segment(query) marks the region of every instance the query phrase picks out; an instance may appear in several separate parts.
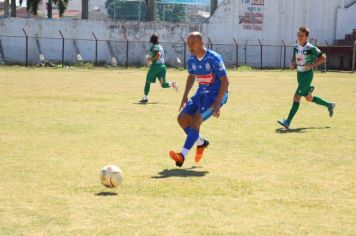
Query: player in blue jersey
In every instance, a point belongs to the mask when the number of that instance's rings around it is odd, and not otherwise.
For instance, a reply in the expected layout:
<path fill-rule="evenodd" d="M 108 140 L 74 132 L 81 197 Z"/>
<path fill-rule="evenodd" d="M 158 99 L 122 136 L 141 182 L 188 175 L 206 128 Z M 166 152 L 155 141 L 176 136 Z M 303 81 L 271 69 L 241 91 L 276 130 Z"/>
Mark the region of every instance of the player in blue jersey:
<path fill-rule="evenodd" d="M 188 47 L 192 55 L 190 57 L 188 61 L 188 76 L 184 94 L 179 109 L 180 113 L 178 117 L 178 122 L 187 135 L 184 145 L 181 151 L 179 152 L 170 151 L 169 154 L 172 160 L 174 160 L 177 166 L 181 167 L 191 148 L 196 144 L 197 146 L 195 157 L 195 161 L 199 162 L 203 155 L 204 149 L 210 144 L 207 140 L 203 138 L 199 132 L 201 124 L 206 120 L 213 115 L 218 118 L 220 114 L 220 109 L 223 104 L 225 104 L 228 98 L 228 87 L 229 83 L 225 67 L 222 59 L 220 55 L 213 51 L 205 48 L 202 35 L 198 32 L 194 32 L 189 34 L 187 41 Z M 196 79 L 199 85 L 197 92 L 188 100 L 188 95 L 193 85 Z"/>

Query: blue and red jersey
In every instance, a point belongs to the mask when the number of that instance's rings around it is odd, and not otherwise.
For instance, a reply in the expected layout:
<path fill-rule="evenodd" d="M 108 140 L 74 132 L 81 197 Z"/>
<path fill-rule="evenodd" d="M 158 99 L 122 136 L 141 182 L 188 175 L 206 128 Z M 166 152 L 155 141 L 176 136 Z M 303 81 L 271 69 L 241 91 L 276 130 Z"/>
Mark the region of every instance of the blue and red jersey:
<path fill-rule="evenodd" d="M 205 56 L 200 60 L 195 56 L 191 55 L 188 61 L 188 73 L 195 76 L 196 80 L 199 85 L 197 93 L 205 93 L 218 94 L 221 84 L 221 78 L 227 75 L 226 69 L 221 56 L 217 53 L 211 50 L 207 49 Z"/>

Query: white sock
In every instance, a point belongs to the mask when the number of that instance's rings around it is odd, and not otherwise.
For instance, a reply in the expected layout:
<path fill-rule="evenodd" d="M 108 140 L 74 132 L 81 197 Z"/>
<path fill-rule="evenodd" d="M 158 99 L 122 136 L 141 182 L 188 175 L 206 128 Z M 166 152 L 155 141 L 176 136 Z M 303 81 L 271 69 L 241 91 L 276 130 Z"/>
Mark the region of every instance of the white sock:
<path fill-rule="evenodd" d="M 189 151 L 188 149 L 184 148 L 182 148 L 181 153 L 183 154 L 184 158 L 188 155 Z"/>
<path fill-rule="evenodd" d="M 204 144 L 204 139 L 200 134 L 196 142 L 196 145 L 199 146 Z"/>
<path fill-rule="evenodd" d="M 172 82 L 169 82 L 169 86 L 172 87 Z"/>
<path fill-rule="evenodd" d="M 144 95 L 143 98 L 144 100 L 148 100 L 148 96 L 146 95 Z"/>

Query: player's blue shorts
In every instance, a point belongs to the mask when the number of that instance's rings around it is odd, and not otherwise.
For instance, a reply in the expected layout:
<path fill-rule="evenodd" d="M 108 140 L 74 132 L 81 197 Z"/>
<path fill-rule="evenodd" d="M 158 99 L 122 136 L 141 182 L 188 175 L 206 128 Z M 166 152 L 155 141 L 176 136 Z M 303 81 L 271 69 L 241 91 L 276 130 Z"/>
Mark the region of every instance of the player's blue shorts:
<path fill-rule="evenodd" d="M 214 111 L 212 107 L 211 107 L 215 101 L 217 97 L 217 94 L 201 93 L 196 93 L 187 103 L 183 109 L 182 112 L 192 116 L 198 111 L 200 112 L 201 116 L 204 121 L 211 117 L 213 115 Z M 221 107 L 227 102 L 228 98 L 228 93 L 226 93 L 222 99 L 220 107 Z"/>

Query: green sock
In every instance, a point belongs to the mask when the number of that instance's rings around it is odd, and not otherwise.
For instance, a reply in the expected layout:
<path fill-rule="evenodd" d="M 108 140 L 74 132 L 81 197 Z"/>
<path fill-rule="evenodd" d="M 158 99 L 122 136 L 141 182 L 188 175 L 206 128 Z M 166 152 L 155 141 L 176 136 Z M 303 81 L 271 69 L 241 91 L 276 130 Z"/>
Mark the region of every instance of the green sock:
<path fill-rule="evenodd" d="M 150 83 L 146 82 L 144 89 L 144 95 L 148 96 L 147 95 L 149 94 L 150 88 Z"/>
<path fill-rule="evenodd" d="M 293 102 L 293 104 L 287 119 L 287 120 L 290 124 L 293 118 L 297 112 L 299 107 L 299 102 Z"/>
<path fill-rule="evenodd" d="M 329 107 L 330 105 L 330 103 L 317 96 L 314 96 L 312 102 L 316 103 L 317 104 L 322 106 Z"/>
<path fill-rule="evenodd" d="M 170 84 L 167 82 L 164 83 L 160 86 L 163 88 L 170 88 Z"/>

